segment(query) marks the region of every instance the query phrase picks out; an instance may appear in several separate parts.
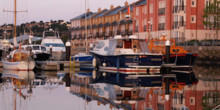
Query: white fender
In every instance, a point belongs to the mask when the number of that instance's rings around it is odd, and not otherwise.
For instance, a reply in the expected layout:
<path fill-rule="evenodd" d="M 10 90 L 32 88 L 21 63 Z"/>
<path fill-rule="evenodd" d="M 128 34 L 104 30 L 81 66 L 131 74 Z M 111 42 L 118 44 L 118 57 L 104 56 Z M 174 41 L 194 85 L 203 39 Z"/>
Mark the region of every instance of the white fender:
<path fill-rule="evenodd" d="M 103 72 L 103 76 L 105 77 L 106 76 L 106 72 Z"/>
<path fill-rule="evenodd" d="M 96 58 L 93 58 L 92 64 L 94 68 L 95 66 L 96 68 Z"/>
<path fill-rule="evenodd" d="M 106 67 L 106 63 L 103 63 L 103 67 Z"/>

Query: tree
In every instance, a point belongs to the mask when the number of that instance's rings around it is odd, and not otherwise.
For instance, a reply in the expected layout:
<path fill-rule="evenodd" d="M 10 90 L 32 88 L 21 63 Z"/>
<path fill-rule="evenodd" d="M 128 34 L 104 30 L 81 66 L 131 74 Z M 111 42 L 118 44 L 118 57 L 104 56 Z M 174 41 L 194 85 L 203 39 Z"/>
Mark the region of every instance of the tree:
<path fill-rule="evenodd" d="M 208 29 L 217 31 L 216 32 L 216 38 L 213 38 L 213 46 L 214 44 L 214 39 L 218 39 L 218 32 L 220 28 L 220 1 L 218 0 L 214 0 L 213 2 L 209 2 L 204 10 L 204 14 L 203 16 L 204 20 L 203 23 L 206 27 Z"/>

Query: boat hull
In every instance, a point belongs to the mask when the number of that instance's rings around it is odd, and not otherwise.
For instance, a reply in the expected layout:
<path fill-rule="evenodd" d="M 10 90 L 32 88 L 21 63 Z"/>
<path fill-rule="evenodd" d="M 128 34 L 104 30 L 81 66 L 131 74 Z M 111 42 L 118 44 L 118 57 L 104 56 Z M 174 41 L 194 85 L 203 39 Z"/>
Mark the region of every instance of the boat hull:
<path fill-rule="evenodd" d="M 34 56 L 34 60 L 37 61 L 45 61 L 50 60 L 48 59 L 52 56 L 50 54 L 46 53 L 38 53 L 40 54 L 35 54 Z"/>
<path fill-rule="evenodd" d="M 53 51 L 52 54 L 52 59 L 55 61 L 64 61 L 65 60 L 66 52 L 61 52 Z"/>
<path fill-rule="evenodd" d="M 170 57 L 170 63 L 175 63 L 176 61 L 176 65 L 179 66 L 193 66 L 194 63 L 197 56 L 197 54 L 194 54 L 189 53 L 185 54 L 176 54 L 178 55 L 174 54 L 171 54 Z M 165 55 L 164 57 L 164 61 L 166 61 Z M 177 61 L 175 60 L 177 59 Z M 177 55 L 177 58 L 176 57 Z"/>
<path fill-rule="evenodd" d="M 92 62 L 93 58 L 93 56 L 89 55 L 85 56 L 74 56 L 75 60 L 75 61 L 86 62 Z M 73 59 L 72 58 L 72 60 L 73 60 Z"/>
<path fill-rule="evenodd" d="M 2 61 L 3 65 L 3 68 L 6 70 L 11 70 L 26 71 L 33 70 L 35 66 L 35 62 L 33 61 L 26 61 L 14 62 Z"/>
<path fill-rule="evenodd" d="M 135 87 L 139 86 L 146 87 L 158 87 L 162 86 L 162 77 L 163 79 L 162 75 L 153 75 L 155 74 L 149 75 L 131 75 L 121 74 L 117 74 L 110 72 L 106 72 L 105 74 L 107 75 L 103 76 L 104 73 L 103 72 L 99 72 L 95 75 L 96 77 L 93 82 L 96 83 L 96 82 L 103 83 L 107 83 L 114 84 L 125 87 Z"/>
<path fill-rule="evenodd" d="M 145 74 L 150 72 L 151 70 L 149 69 L 154 69 L 158 71 L 156 72 L 160 71 L 161 66 L 162 62 L 162 55 L 149 55 L 137 54 L 112 56 L 104 56 L 96 54 L 94 54 L 94 58 L 96 59 L 96 67 L 100 69 L 102 71 L 106 71 L 117 72 L 127 74 Z"/>

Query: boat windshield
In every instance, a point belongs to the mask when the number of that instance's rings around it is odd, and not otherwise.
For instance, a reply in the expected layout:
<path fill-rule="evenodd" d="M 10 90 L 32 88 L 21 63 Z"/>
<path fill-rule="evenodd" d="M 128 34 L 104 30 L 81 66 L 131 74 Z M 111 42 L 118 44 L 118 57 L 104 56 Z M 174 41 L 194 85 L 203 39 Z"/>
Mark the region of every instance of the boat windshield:
<path fill-rule="evenodd" d="M 33 50 L 40 50 L 40 47 L 38 46 L 33 46 Z"/>
<path fill-rule="evenodd" d="M 43 46 L 41 46 L 41 49 L 42 51 L 46 51 L 46 48 Z"/>
<path fill-rule="evenodd" d="M 50 47 L 50 45 L 53 47 L 65 47 L 64 44 L 51 43 L 45 43 L 44 46 L 49 47 Z"/>

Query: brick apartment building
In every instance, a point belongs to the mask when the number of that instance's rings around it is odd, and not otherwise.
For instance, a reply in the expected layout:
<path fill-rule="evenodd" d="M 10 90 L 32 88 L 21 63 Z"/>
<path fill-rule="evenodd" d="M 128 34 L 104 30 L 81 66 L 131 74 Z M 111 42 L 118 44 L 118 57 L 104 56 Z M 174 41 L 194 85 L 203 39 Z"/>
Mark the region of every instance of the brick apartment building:
<path fill-rule="evenodd" d="M 135 32 L 135 34 L 139 36 L 141 38 L 158 38 L 162 36 L 162 35 L 166 35 L 167 38 L 178 38 L 180 42 L 181 41 L 199 40 L 212 39 L 219 39 L 219 36 L 218 38 L 216 32 L 217 31 L 208 29 L 207 27 L 203 25 L 203 17 L 205 7 L 208 5 L 211 0 L 141 0 L 146 2 L 135 6 L 133 12 L 134 17 L 133 20 L 133 25 Z"/>

